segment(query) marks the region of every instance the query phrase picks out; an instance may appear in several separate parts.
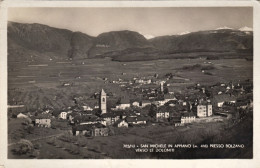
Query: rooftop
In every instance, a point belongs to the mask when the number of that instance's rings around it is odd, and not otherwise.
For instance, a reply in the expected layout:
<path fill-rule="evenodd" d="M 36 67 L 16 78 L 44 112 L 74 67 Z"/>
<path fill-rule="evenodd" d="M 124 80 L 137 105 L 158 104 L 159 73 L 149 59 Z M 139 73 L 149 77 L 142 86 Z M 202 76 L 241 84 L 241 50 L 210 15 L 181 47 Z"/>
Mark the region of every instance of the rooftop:
<path fill-rule="evenodd" d="M 95 123 L 97 124 L 87 124 L 74 126 L 72 129 L 75 131 L 92 130 L 90 129 L 97 128 L 105 128 L 105 126 L 99 123 Z"/>
<path fill-rule="evenodd" d="M 212 98 L 212 102 L 216 103 L 221 102 L 222 102 L 225 101 L 223 102 L 230 101 L 236 101 L 236 97 L 232 95 L 228 94 L 222 94 L 220 95 L 214 95 L 213 100 Z"/>
<path fill-rule="evenodd" d="M 180 116 L 185 117 L 193 117 L 196 116 L 192 113 L 184 113 Z"/>

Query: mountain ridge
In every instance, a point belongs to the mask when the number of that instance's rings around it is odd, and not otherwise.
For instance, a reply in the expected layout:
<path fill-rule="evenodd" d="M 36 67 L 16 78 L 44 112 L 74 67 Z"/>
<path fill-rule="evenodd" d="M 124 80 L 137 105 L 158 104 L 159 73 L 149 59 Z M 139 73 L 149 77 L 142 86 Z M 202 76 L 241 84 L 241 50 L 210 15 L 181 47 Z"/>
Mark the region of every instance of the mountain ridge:
<path fill-rule="evenodd" d="M 30 59 L 27 53 L 37 53 L 43 56 L 36 57 L 44 60 L 44 55 L 48 55 L 48 59 L 59 59 L 63 60 L 68 59 L 79 59 L 96 58 L 111 57 L 114 61 L 135 60 L 142 60 L 159 59 L 160 57 L 173 58 L 171 55 L 183 53 L 202 52 L 230 52 L 239 53 L 242 51 L 251 55 L 253 50 L 253 33 L 248 27 L 240 30 L 230 29 L 226 29 L 212 30 L 193 32 L 177 35 L 170 35 L 155 37 L 147 40 L 143 35 L 138 32 L 127 30 L 104 32 L 95 37 L 78 31 L 74 32 L 70 30 L 51 27 L 47 25 L 35 23 L 30 24 L 13 22 L 8 22 L 8 52 L 12 61 L 17 55 L 17 51 L 21 51 L 25 53 L 20 54 L 21 60 L 28 60 Z M 183 54 L 184 58 L 187 54 Z"/>

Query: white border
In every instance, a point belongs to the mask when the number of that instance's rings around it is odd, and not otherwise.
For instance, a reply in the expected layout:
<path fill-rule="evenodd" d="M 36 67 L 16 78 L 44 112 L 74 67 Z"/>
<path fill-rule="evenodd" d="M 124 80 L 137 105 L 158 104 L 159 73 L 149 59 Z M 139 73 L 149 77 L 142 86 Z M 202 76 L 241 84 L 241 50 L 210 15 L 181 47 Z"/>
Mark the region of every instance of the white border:
<path fill-rule="evenodd" d="M 15 0 L 11 1 L 5 1 L 0 3 L 1 7 L 0 12 L 0 86 L 1 89 L 0 94 L 0 167 L 3 165 L 8 168 L 27 167 L 35 167 L 40 168 L 53 167 L 57 168 L 70 167 L 105 167 L 109 168 L 114 167 L 163 167 L 180 167 L 184 168 L 189 167 L 195 168 L 208 167 L 215 168 L 219 167 L 238 168 L 238 167 L 255 168 L 260 167 L 259 146 L 260 139 L 259 135 L 260 131 L 260 124 L 258 120 L 260 117 L 259 105 L 260 105 L 259 97 L 256 93 L 260 93 L 259 87 L 260 71 L 259 60 L 260 28 L 260 6 L 258 2 L 254 1 L 160 1 L 162 2 L 154 1 L 75 1 L 18 1 Z M 7 11 L 8 7 L 223 7 L 226 6 L 230 7 L 247 6 L 254 7 L 254 85 L 254 132 L 253 159 L 198 159 L 190 160 L 186 159 L 180 160 L 175 159 L 171 160 L 158 160 L 144 159 L 140 160 L 128 159 L 121 160 L 113 159 L 101 160 L 103 159 L 93 160 L 95 159 L 87 160 L 73 159 L 51 160 L 46 159 L 32 160 L 23 160 L 7 159 L 7 30 Z"/>

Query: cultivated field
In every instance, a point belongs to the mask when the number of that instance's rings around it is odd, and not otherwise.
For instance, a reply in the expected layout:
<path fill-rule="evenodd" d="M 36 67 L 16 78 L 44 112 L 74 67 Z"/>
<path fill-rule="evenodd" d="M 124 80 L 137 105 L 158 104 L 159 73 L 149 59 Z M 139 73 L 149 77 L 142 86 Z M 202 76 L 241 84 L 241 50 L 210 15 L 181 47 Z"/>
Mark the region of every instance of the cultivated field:
<path fill-rule="evenodd" d="M 197 59 L 171 59 L 147 61 L 129 62 L 121 62 L 111 61 L 109 57 L 104 59 L 94 59 L 71 61 L 64 61 L 56 62 L 50 61 L 41 62 L 41 64 L 36 64 L 32 62 L 8 62 L 8 96 L 9 104 L 22 104 L 26 105 L 28 110 L 33 109 L 41 108 L 45 105 L 56 107 L 67 107 L 73 105 L 72 99 L 76 96 L 89 96 L 103 88 L 113 93 L 118 97 L 127 95 L 128 93 L 121 90 L 117 84 L 110 83 L 111 81 L 121 79 L 129 80 L 135 77 L 143 77 L 152 76 L 156 73 L 159 74 L 159 78 L 165 79 L 165 74 L 170 73 L 174 74 L 171 87 L 178 92 L 188 86 L 198 83 L 205 84 L 214 84 L 218 82 L 229 82 L 231 79 L 235 81 L 249 79 L 253 79 L 253 62 L 242 59 L 232 59 L 206 60 L 205 58 Z M 184 69 L 188 66 L 194 66 L 199 65 L 197 68 L 191 69 Z M 203 71 L 201 67 L 205 66 L 214 67 Z M 69 83 L 71 86 L 63 86 L 64 83 Z M 104 78 L 108 78 L 109 82 L 105 82 Z"/>

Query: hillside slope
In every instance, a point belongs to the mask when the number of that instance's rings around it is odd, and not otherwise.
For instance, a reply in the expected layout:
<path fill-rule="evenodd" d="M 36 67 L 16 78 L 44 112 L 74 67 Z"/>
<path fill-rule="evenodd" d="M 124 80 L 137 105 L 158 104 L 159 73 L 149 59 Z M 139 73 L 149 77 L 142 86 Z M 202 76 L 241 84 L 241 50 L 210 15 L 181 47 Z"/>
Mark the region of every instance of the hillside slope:
<path fill-rule="evenodd" d="M 136 32 L 126 30 L 124 31 L 115 31 L 111 32 L 103 33 L 96 37 L 95 42 L 95 43 L 89 52 L 90 57 L 94 57 L 99 56 L 106 53 L 114 51 L 121 51 L 130 48 L 141 48 L 152 47 L 152 45 L 146 40 L 144 36 Z"/>
<path fill-rule="evenodd" d="M 12 22 L 8 22 L 8 52 L 10 61 L 15 60 L 33 61 L 59 59 L 57 60 L 78 59 L 97 58 L 112 57 L 112 60 L 119 61 L 141 61 L 146 60 L 161 59 L 165 58 L 169 59 L 178 58 L 195 58 L 201 56 L 231 57 L 235 56 L 240 58 L 252 56 L 253 52 L 253 32 L 249 30 L 243 30 L 225 29 L 195 32 L 181 35 L 165 36 L 157 37 L 148 40 L 142 35 L 136 32 L 127 30 L 121 31 L 115 31 L 103 33 L 95 37 L 79 32 L 73 32 L 69 30 L 55 28 L 40 24 L 25 24 Z"/>
<path fill-rule="evenodd" d="M 32 56 L 37 58 L 37 55 L 42 55 L 40 56 L 56 59 L 60 59 L 62 60 L 70 58 L 87 58 L 87 53 L 88 49 L 92 46 L 93 37 L 87 35 L 79 32 L 73 32 L 69 30 L 55 28 L 40 24 L 24 24 L 12 22 L 8 22 L 8 50 L 10 59 L 13 60 L 19 59 L 22 60 L 30 60 Z M 39 60 L 45 59 L 47 58 L 42 58 L 38 57 Z M 21 57 L 23 58 L 16 58 Z"/>
<path fill-rule="evenodd" d="M 157 48 L 163 51 L 168 53 L 187 52 L 196 52 L 209 51 L 222 52 L 226 51 L 251 50 L 253 49 L 253 32 L 246 32 L 237 30 L 229 29 L 220 29 L 222 30 L 217 30 L 205 31 L 195 32 L 183 35 L 164 36 L 151 39 L 150 42 Z"/>

